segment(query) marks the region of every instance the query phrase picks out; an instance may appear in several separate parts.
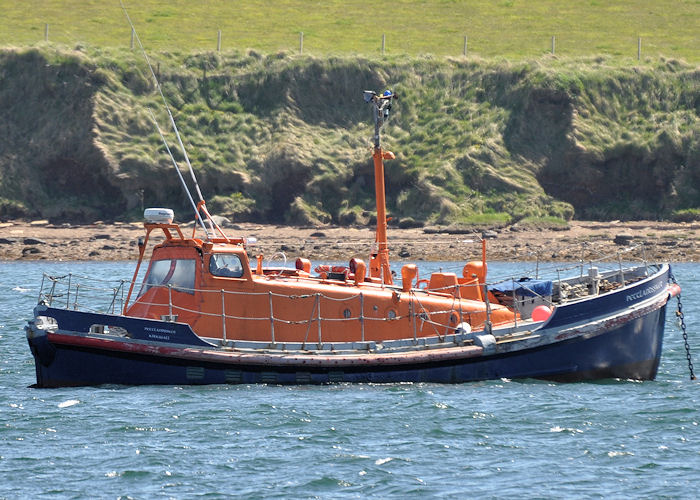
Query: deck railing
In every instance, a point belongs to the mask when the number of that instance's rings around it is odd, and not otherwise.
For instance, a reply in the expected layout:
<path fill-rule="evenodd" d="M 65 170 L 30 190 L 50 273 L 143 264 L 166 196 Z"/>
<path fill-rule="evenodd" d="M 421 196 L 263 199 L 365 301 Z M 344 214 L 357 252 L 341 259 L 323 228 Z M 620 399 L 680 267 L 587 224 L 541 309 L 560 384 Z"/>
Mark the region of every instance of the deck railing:
<path fill-rule="evenodd" d="M 365 343 L 367 322 L 384 322 L 410 320 L 413 324 L 413 339 L 418 340 L 417 324 L 428 325 L 432 328 L 436 337 L 446 337 L 455 330 L 456 324 L 472 321 L 471 312 L 465 311 L 461 291 L 463 287 L 483 286 L 481 293 L 487 297 L 491 286 L 510 281 L 515 292 L 516 279 L 512 276 L 485 285 L 458 284 L 425 291 L 414 289 L 409 290 L 408 313 L 403 315 L 396 314 L 379 317 L 367 313 L 365 305 L 365 293 L 361 290 L 345 298 L 338 298 L 319 292 L 302 295 L 289 295 L 272 292 L 241 292 L 224 290 L 190 289 L 168 285 L 161 287 L 167 289 L 167 303 L 146 302 L 139 300 L 140 305 L 167 308 L 168 314 L 163 320 L 176 321 L 183 313 L 220 318 L 223 341 L 233 340 L 227 327 L 227 321 L 269 322 L 269 337 L 272 344 L 276 343 L 276 325 L 307 325 L 303 343 L 308 343 L 315 325 L 318 346 L 323 344 L 323 324 L 332 324 L 338 322 L 358 322 L 361 340 Z M 117 315 L 124 307 L 125 292 L 132 283 L 127 280 L 101 280 L 71 273 L 57 276 L 44 273 L 38 302 L 54 307 Z M 237 315 L 227 308 L 227 298 L 236 295 L 257 296 L 267 296 L 270 311 L 263 316 Z M 218 312 L 210 312 L 190 309 L 173 301 L 173 289 L 192 293 L 219 294 L 221 306 Z M 314 303 L 309 309 L 310 315 L 305 319 L 278 318 L 274 305 L 276 301 L 283 300 L 296 301 L 313 299 Z M 579 280 L 582 285 L 587 278 L 583 271 L 584 263 L 579 262 L 568 266 L 553 268 L 557 278 L 553 282 L 560 295 L 567 284 L 561 277 L 562 272 L 581 268 Z M 447 309 L 431 310 L 421 302 L 426 298 L 436 294 L 453 297 L 451 306 Z M 322 303 L 330 301 L 347 303 L 343 317 L 323 316 Z M 518 318 L 521 314 L 521 306 L 514 293 L 513 302 L 509 305 L 513 313 L 513 327 L 518 328 Z M 621 259 L 618 259 L 616 276 L 620 280 L 602 291 L 607 291 L 624 283 L 625 271 Z M 554 306 L 567 297 L 558 297 L 554 300 L 530 290 L 540 303 Z M 486 300 L 486 318 L 482 328 L 488 330 L 491 323 L 491 304 Z M 359 301 L 359 312 L 354 316 L 349 313 Z M 385 287 L 400 293 L 404 293 L 400 287 Z M 605 274 L 614 281 L 611 269 Z M 537 276 L 541 274 L 542 269 L 538 263 Z M 447 322 L 435 319 L 441 317 L 449 318 Z M 592 262 L 588 262 L 589 269 L 595 269 Z M 272 281 L 280 276 L 267 276 Z M 583 293 L 591 293 L 588 288 Z"/>

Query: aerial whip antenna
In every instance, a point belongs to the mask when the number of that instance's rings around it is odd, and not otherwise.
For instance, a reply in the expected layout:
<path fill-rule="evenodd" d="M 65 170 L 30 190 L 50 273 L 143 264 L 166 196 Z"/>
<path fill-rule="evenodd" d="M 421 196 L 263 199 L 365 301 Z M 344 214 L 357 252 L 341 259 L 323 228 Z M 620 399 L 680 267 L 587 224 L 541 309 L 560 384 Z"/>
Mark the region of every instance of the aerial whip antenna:
<path fill-rule="evenodd" d="M 156 121 L 155 116 L 152 111 L 149 111 L 153 120 L 177 171 L 183 186 L 194 209 L 196 218 L 200 223 L 208 238 L 210 235 L 209 230 L 200 215 L 199 207 L 204 208 L 205 212 L 210 220 L 209 215 L 205 208 L 205 203 L 184 145 L 173 117 L 149 58 L 143 46 L 133 23 L 122 0 L 120 0 L 120 4 L 127 20 L 131 27 L 132 31 L 147 64 L 156 87 L 160 95 L 179 143 L 182 152 L 187 165 L 199 199 L 198 204 L 195 204 L 193 199 L 181 173 L 178 165 L 173 156 L 162 132 Z"/>
<path fill-rule="evenodd" d="M 196 205 L 192 197 L 190 192 L 187 188 L 186 184 L 178 165 L 170 149 L 166 139 L 158 124 L 153 111 L 149 108 L 148 110 L 150 114 L 155 126 L 172 161 L 176 171 L 179 177 L 181 182 L 185 188 L 186 193 L 198 219 L 201 222 Z M 205 231 L 207 230 L 206 226 L 203 223 L 203 227 Z"/>

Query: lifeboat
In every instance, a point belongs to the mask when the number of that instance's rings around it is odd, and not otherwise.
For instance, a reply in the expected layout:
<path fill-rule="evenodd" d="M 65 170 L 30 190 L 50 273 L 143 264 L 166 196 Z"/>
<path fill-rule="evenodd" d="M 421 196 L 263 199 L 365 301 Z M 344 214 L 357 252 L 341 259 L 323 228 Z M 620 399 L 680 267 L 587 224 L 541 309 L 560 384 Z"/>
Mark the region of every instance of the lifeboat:
<path fill-rule="evenodd" d="M 667 301 L 680 293 L 667 264 L 642 264 L 601 272 L 592 266 L 586 276 L 582 268 L 570 278 L 543 279 L 539 277 L 502 283 L 489 283 L 485 240 L 481 240 L 481 257 L 464 264 L 461 275 L 443 271 L 420 277 L 416 264 L 405 263 L 395 277 L 390 264 L 384 189 L 384 162 L 395 157 L 380 144 L 380 133 L 396 94 L 365 91 L 363 96 L 372 109 L 375 127 L 373 155 L 377 218 L 375 242 L 366 262 L 353 257 L 346 265 L 311 264 L 310 256 L 298 256 L 293 267 L 263 266 L 264 256 L 252 253 L 243 237 L 228 237 L 212 219 L 201 196 L 196 206 L 185 185 L 195 212 L 195 226 L 187 236 L 168 209 L 147 209 L 144 238 L 139 245 L 139 258 L 122 307 L 115 308 L 121 289 L 114 288 L 110 311 L 96 312 L 60 304 L 59 298 L 78 293 L 76 280 L 68 281 L 66 290 L 59 290 L 60 277 L 47 276 L 26 333 L 35 360 L 37 387 L 109 384 L 168 384 L 257 383 L 292 384 L 352 382 L 430 382 L 453 383 L 487 379 L 531 377 L 565 381 L 611 378 L 654 379 L 660 359 Z M 136 281 L 150 247 L 150 257 L 142 281 Z M 164 238 L 151 248 L 154 233 Z"/>

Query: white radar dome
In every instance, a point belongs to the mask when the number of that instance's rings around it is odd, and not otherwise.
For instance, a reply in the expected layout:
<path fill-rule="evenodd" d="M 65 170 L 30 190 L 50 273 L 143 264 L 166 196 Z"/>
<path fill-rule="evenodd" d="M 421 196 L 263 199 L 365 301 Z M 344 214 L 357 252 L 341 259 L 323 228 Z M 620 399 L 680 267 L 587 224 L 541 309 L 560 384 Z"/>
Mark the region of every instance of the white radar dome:
<path fill-rule="evenodd" d="M 144 218 L 147 223 L 158 224 L 168 224 L 172 223 L 174 217 L 174 213 L 172 209 L 162 208 L 148 208 L 144 210 Z"/>

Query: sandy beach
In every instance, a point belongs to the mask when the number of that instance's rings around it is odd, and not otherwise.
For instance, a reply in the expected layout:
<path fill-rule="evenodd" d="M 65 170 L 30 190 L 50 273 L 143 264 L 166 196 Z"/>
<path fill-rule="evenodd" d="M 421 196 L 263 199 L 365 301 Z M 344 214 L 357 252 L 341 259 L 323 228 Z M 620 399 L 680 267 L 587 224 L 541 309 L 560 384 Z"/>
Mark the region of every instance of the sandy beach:
<path fill-rule="evenodd" d="M 700 223 L 675 223 L 646 221 L 626 222 L 596 222 L 572 221 L 566 230 L 543 230 L 514 226 L 487 230 L 489 260 L 505 261 L 535 260 L 552 261 L 585 261 L 607 256 L 607 260 L 617 260 L 617 253 L 636 245 L 644 245 L 647 259 L 677 262 L 700 262 Z M 137 239 L 145 234 L 143 223 L 96 223 L 88 225 L 53 225 L 45 221 L 13 221 L 0 223 L 0 260 L 49 260 L 53 261 L 92 260 L 134 260 L 138 258 Z M 290 260 L 300 256 L 314 260 L 346 260 L 352 257 L 367 258 L 374 238 L 374 230 L 370 228 L 326 226 L 313 228 L 239 223 L 223 228 L 228 236 L 254 238 L 256 242 L 248 246 L 248 254 L 282 259 L 281 252 Z M 483 232 L 471 233 L 436 227 L 405 229 L 389 228 L 389 243 L 392 260 L 433 260 L 462 261 L 480 258 L 481 247 L 478 241 Z M 192 235 L 192 222 L 182 229 L 186 236 Z"/>

